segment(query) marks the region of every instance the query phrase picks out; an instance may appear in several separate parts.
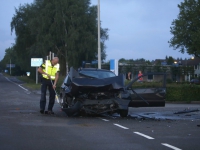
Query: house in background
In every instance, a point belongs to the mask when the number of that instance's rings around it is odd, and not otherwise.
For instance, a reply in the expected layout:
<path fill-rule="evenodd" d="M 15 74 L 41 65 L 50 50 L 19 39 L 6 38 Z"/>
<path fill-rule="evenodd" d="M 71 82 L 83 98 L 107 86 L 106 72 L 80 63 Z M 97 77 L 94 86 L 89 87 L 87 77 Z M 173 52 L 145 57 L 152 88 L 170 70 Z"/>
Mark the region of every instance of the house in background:
<path fill-rule="evenodd" d="M 184 59 L 183 65 L 190 66 L 190 67 L 194 67 L 194 78 L 200 78 L 200 58 L 194 57 L 196 58 L 185 60 Z"/>
<path fill-rule="evenodd" d="M 185 80 L 183 81 L 189 81 L 193 78 L 200 78 L 200 58 L 194 57 L 190 59 L 180 60 L 175 60 L 176 65 L 175 63 L 175 65 L 178 67 L 180 67 L 184 68 L 183 71 L 184 69 L 187 73 L 184 75 L 184 79 L 181 81 Z"/>
<path fill-rule="evenodd" d="M 178 59 L 176 60 L 174 59 L 172 64 L 167 64 L 167 60 L 165 59 L 154 59 L 156 60 L 152 62 L 152 65 L 156 65 L 165 66 L 170 70 L 171 78 L 169 74 L 168 77 L 169 78 L 170 78 L 174 81 L 182 82 L 183 81 L 189 81 L 193 78 L 200 78 L 200 58 L 194 57 L 193 58 L 182 60 L 184 59 Z"/>
<path fill-rule="evenodd" d="M 152 62 L 152 65 L 161 65 L 162 66 L 167 65 L 166 59 L 154 59 L 156 60 Z"/>
<path fill-rule="evenodd" d="M 186 59 L 178 59 L 180 58 L 174 59 L 170 59 L 170 61 L 166 59 L 156 59 L 148 63 L 145 61 L 137 61 L 126 63 L 126 62 L 118 64 L 120 74 L 128 74 L 128 72 L 131 72 L 131 79 L 136 78 L 139 70 L 142 70 L 143 73 L 154 72 L 159 72 L 161 71 L 166 72 L 167 76 L 167 79 L 171 79 L 173 81 L 180 82 L 189 81 L 194 78 L 200 78 L 200 58 L 194 57 L 196 58 Z M 157 75 L 151 75 L 144 77 L 144 81 L 151 82 L 155 81 L 159 81 L 162 79 Z"/>

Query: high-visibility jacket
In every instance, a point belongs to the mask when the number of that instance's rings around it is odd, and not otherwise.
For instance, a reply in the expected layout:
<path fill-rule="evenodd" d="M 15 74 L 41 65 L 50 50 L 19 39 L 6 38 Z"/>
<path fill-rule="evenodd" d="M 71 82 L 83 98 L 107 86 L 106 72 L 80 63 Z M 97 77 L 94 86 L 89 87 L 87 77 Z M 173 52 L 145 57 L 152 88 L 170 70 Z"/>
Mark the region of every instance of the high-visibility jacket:
<path fill-rule="evenodd" d="M 50 75 L 52 80 L 55 80 L 55 76 L 56 74 L 59 70 L 59 64 L 57 64 L 54 66 L 53 67 L 50 60 L 45 60 L 47 61 L 43 64 L 42 65 L 43 71 L 49 75 Z M 49 79 L 47 75 L 46 74 L 42 74 L 43 78 Z"/>

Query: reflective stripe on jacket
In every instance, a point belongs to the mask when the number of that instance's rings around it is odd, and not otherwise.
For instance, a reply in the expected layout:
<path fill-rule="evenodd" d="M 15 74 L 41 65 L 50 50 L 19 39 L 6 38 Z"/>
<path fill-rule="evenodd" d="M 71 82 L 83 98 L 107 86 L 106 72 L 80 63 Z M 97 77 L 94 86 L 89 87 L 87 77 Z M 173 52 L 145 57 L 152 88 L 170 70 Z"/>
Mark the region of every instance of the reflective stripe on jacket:
<path fill-rule="evenodd" d="M 59 70 L 59 64 L 57 64 L 54 66 L 53 67 L 50 60 L 46 60 L 45 64 L 42 65 L 44 69 L 42 70 L 49 75 L 50 75 L 52 80 L 55 80 L 55 76 L 56 74 Z M 49 79 L 47 75 L 43 74 L 42 73 L 43 78 Z"/>

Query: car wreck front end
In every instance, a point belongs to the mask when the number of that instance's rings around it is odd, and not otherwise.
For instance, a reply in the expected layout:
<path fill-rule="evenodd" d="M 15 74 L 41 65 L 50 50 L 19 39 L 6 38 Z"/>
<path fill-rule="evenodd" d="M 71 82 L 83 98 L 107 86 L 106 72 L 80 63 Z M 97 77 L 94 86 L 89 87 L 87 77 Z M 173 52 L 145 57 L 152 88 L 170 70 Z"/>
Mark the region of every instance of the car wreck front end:
<path fill-rule="evenodd" d="M 71 116 L 81 112 L 84 112 L 88 114 L 103 114 L 107 113 L 111 114 L 115 113 L 119 113 L 121 117 L 126 117 L 128 113 L 128 107 L 131 100 L 129 99 L 123 99 L 121 96 L 124 91 L 124 79 L 123 75 L 117 76 L 105 77 L 107 78 L 101 77 L 94 77 L 92 74 L 91 76 L 87 74 L 81 73 L 71 68 L 67 78 L 63 84 L 61 90 L 61 95 L 60 93 L 62 110 L 69 116 Z"/>

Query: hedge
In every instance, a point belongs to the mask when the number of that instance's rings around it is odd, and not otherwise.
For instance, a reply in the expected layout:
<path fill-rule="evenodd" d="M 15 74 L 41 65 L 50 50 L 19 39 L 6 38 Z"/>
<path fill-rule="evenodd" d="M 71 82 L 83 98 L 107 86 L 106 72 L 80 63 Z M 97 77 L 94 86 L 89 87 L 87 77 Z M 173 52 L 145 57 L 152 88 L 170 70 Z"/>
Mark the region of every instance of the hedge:
<path fill-rule="evenodd" d="M 166 89 L 167 93 L 166 91 L 166 101 L 183 101 L 187 102 L 196 101 L 200 101 L 200 85 L 190 85 L 184 84 L 186 85 L 178 85 L 176 86 L 172 85 L 168 85 Z"/>

